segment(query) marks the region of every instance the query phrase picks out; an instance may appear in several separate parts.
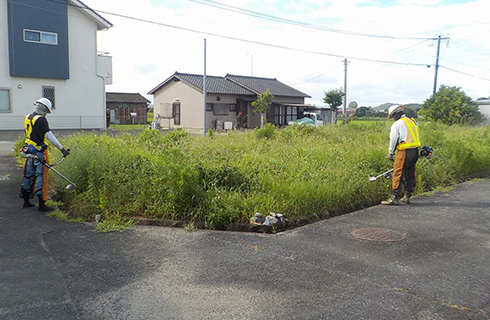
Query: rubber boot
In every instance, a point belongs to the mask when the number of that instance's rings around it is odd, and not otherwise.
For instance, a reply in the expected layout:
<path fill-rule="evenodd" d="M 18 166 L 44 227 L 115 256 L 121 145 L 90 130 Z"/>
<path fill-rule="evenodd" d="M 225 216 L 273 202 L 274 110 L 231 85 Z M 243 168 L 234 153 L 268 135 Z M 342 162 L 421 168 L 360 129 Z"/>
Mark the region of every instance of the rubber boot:
<path fill-rule="evenodd" d="M 408 192 L 406 192 L 402 198 L 400 200 L 401 203 L 406 204 L 410 204 L 410 200 L 411 194 Z"/>
<path fill-rule="evenodd" d="M 22 197 L 24 201 L 23 208 L 29 208 L 34 206 L 34 204 L 30 203 L 30 191 L 28 191 L 22 190 Z"/>
<path fill-rule="evenodd" d="M 393 194 L 392 194 L 389 200 L 385 200 L 381 202 L 381 204 L 386 205 L 399 205 L 399 200 L 397 196 Z"/>
<path fill-rule="evenodd" d="M 46 206 L 45 203 L 45 202 L 42 197 L 43 196 L 38 195 L 39 203 L 39 205 L 38 210 L 44 212 L 49 212 L 54 211 L 54 208 Z"/>

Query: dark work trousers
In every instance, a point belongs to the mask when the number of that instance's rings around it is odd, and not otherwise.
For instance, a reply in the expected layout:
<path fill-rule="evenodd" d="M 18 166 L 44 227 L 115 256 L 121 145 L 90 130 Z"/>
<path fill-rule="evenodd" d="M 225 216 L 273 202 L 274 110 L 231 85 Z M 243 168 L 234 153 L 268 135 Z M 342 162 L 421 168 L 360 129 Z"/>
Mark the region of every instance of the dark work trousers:
<path fill-rule="evenodd" d="M 400 197 L 402 193 L 402 188 L 404 184 L 405 190 L 409 196 L 413 193 L 416 182 L 416 164 L 419 157 L 419 148 L 409 148 L 411 149 L 399 150 L 397 153 L 394 164 L 392 187 L 392 192 L 395 196 Z"/>

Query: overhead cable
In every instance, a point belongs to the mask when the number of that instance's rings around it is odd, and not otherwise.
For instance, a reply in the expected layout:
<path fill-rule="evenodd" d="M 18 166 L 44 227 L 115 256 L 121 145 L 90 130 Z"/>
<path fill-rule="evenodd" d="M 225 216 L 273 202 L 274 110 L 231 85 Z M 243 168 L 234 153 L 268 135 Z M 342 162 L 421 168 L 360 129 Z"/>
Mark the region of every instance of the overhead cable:
<path fill-rule="evenodd" d="M 477 76 L 467 73 L 463 72 L 450 68 L 440 65 L 439 67 L 449 70 L 453 72 L 465 75 L 471 77 L 479 79 L 486 81 L 490 81 L 490 79 Z"/>
<path fill-rule="evenodd" d="M 338 33 L 356 36 L 369 37 L 389 39 L 420 40 L 427 40 L 430 38 L 414 37 L 393 36 L 387 35 L 380 35 L 351 31 L 344 30 L 332 28 L 312 24 L 278 17 L 234 6 L 222 3 L 212 0 L 189 0 L 189 1 L 213 7 L 224 10 L 268 20 L 277 22 L 287 24 L 323 31 Z"/>
<path fill-rule="evenodd" d="M 356 60 L 372 62 L 388 64 L 404 65 L 413 66 L 421 66 L 426 67 L 431 65 L 429 64 L 400 62 L 398 62 L 385 60 L 369 59 L 336 54 L 317 51 L 313 51 L 296 48 L 268 43 L 244 39 L 203 31 L 182 27 L 149 20 L 115 13 L 101 10 L 97 10 L 93 9 L 94 11 L 118 17 L 132 20 L 161 26 L 180 30 L 194 33 L 207 35 L 236 41 L 249 43 L 264 46 L 287 50 L 306 53 L 318 55 L 342 58 L 346 58 Z"/>

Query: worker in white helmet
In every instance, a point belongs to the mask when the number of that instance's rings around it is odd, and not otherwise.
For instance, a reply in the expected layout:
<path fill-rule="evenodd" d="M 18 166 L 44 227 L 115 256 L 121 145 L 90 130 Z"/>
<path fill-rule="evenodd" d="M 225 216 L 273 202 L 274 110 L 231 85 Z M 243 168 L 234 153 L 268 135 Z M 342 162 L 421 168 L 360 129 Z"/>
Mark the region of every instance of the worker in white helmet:
<path fill-rule="evenodd" d="M 410 204 L 410 198 L 416 184 L 416 164 L 419 156 L 420 138 L 418 125 L 415 121 L 404 114 L 405 106 L 396 105 L 392 105 L 389 109 L 388 119 L 392 119 L 395 121 L 391 127 L 390 134 L 390 141 L 387 159 L 394 161 L 391 198 L 381 203 L 385 205 L 396 205 L 401 202 L 406 204 Z M 401 194 L 403 185 L 405 186 L 405 193 Z M 397 152 L 395 158 L 395 149 Z"/>
<path fill-rule="evenodd" d="M 62 152 L 64 157 L 69 154 L 69 149 L 65 149 L 50 130 L 46 115 L 52 112 L 52 104 L 50 100 L 46 98 L 40 98 L 35 103 L 35 108 L 33 113 L 26 115 L 24 122 L 25 136 L 25 143 L 24 150 L 30 150 L 36 157 L 27 157 L 24 168 L 24 175 L 20 195 L 24 202 L 23 208 L 28 208 L 34 206 L 29 200 L 32 190 L 38 196 L 39 204 L 38 210 L 46 212 L 52 211 L 52 208 L 46 206 L 48 185 L 48 169 L 42 162 L 48 163 L 47 140 Z"/>

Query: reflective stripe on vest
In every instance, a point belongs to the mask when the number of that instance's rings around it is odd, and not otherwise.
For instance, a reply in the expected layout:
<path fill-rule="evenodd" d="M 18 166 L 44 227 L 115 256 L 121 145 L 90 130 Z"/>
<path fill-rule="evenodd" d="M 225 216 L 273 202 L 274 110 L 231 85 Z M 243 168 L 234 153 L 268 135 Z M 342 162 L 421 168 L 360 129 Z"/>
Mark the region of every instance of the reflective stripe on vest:
<path fill-rule="evenodd" d="M 397 150 L 402 150 L 406 149 L 419 147 L 421 146 L 420 139 L 419 129 L 417 125 L 416 125 L 414 121 L 407 117 L 402 117 L 401 119 L 405 124 L 407 128 L 407 140 L 401 143 L 397 146 Z"/>
<path fill-rule="evenodd" d="M 33 127 L 35 122 L 41 117 L 41 115 L 37 115 L 30 119 L 28 118 L 32 115 L 26 115 L 24 123 L 25 133 L 26 138 L 25 139 L 25 143 L 33 145 L 36 149 L 41 150 L 42 146 L 37 144 L 35 141 L 31 140 L 31 136 Z"/>

